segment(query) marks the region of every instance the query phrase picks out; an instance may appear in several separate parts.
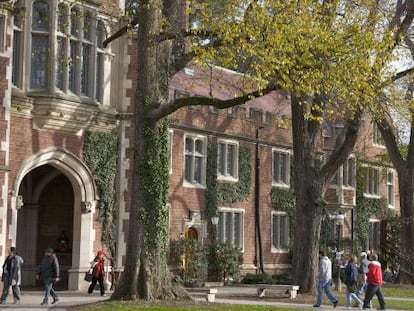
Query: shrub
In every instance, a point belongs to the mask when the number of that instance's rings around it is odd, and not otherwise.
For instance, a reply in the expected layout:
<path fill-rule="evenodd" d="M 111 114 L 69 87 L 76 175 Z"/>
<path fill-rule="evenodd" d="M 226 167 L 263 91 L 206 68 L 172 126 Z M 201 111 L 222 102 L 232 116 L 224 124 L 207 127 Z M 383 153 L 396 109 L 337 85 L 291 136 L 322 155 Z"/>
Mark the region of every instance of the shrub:
<path fill-rule="evenodd" d="M 243 280 L 243 283 L 246 284 L 274 284 L 274 281 L 271 275 L 265 273 L 263 274 L 252 274 L 248 273 L 250 274 L 246 274 Z"/>
<path fill-rule="evenodd" d="M 207 278 L 207 266 L 208 266 L 206 253 L 205 249 L 198 240 L 189 240 L 183 239 L 171 245 L 170 256 L 170 264 L 174 264 L 180 273 L 185 286 L 192 287 L 199 287 L 203 286 Z"/>
<path fill-rule="evenodd" d="M 224 243 L 220 244 L 213 243 L 208 249 L 209 259 L 209 281 L 229 281 L 234 282 L 239 280 L 240 270 L 240 266 L 242 262 L 242 254 L 239 248 Z"/>

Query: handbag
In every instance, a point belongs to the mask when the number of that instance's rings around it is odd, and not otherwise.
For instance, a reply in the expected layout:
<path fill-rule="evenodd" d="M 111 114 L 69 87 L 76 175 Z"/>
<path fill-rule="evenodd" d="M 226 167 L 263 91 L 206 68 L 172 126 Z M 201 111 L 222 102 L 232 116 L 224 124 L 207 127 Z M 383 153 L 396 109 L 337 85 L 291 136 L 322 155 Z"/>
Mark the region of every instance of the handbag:
<path fill-rule="evenodd" d="M 89 270 L 88 270 L 85 274 L 84 280 L 88 282 L 91 282 L 93 277 L 93 271 L 96 264 L 97 263 L 93 263 Z"/>
<path fill-rule="evenodd" d="M 89 271 L 85 273 L 85 275 L 84 280 L 88 282 L 91 282 L 93 277 L 93 275 L 91 271 Z"/>
<path fill-rule="evenodd" d="M 356 281 L 353 281 L 351 285 L 347 285 L 347 288 L 349 292 L 354 293 L 355 293 L 358 287 L 358 285 Z"/>

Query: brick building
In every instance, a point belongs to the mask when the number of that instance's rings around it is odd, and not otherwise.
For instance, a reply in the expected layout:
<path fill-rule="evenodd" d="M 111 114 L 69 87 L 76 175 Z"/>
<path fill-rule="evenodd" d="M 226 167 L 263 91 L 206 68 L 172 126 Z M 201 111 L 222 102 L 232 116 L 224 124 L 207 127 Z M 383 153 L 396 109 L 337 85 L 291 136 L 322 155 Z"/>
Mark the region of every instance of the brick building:
<path fill-rule="evenodd" d="M 86 132 L 103 131 L 117 133 L 120 145 L 116 186 L 117 229 L 116 242 L 116 269 L 122 269 L 126 244 L 131 178 L 130 149 L 133 145 L 134 131 L 131 119 L 134 109 L 136 69 L 136 48 L 131 39 L 125 36 L 114 41 L 105 49 L 102 43 L 114 22 L 113 17 L 124 9 L 124 1 L 85 1 L 73 5 L 73 1 L 21 0 L 0 2 L 0 156 L 0 263 L 4 260 L 10 246 L 15 245 L 24 259 L 23 285 L 35 286 L 34 271 L 46 247 L 58 248 L 63 280 L 58 285 L 72 290 L 85 288 L 83 277 L 96 250 L 103 248 L 97 203 L 99 196 L 94 173 L 84 162 L 84 144 Z M 265 270 L 271 272 L 289 267 L 289 234 L 294 228 L 289 226 L 288 214 L 271 201 L 272 189 L 289 190 L 292 150 L 288 95 L 273 93 L 235 108 L 219 111 L 207 107 L 182 109 L 171 115 L 170 145 L 171 155 L 170 172 L 170 239 L 176 240 L 182 237 L 195 238 L 207 244 L 206 226 L 211 220 L 204 217 L 208 157 L 217 157 L 217 179 L 229 189 L 219 206 L 218 239 L 241 247 L 244 256 L 243 269 L 254 272 L 257 249 L 255 229 L 255 172 L 256 146 L 259 148 L 261 174 L 260 185 L 260 224 Z M 326 195 L 333 216 L 340 208 L 346 215 L 344 236 L 352 236 L 352 214 L 355 204 L 355 166 L 362 159 L 373 168 L 366 194 L 374 197 L 386 196 L 391 208 L 398 208 L 396 177 L 392 169 L 373 165 L 367 156 L 386 152 L 370 122 L 366 121 L 355 152 L 341 170 Z M 200 96 L 208 94 L 206 82 L 192 83 L 201 76 L 196 68 L 189 67 L 177 74 L 171 86 L 171 96 L 194 94 Z M 321 156 L 333 148 L 335 135 L 341 127 L 329 125 L 320 139 Z M 221 84 L 216 95 L 221 98 L 232 96 L 232 87 Z M 228 81 L 238 80 L 238 74 L 224 69 L 215 68 Z M 379 219 L 372 217 L 373 239 L 378 235 L 375 225 Z M 218 154 L 209 154 L 209 145 L 216 145 Z M 250 159 L 248 165 L 240 163 L 239 159 Z M 243 185 L 242 190 L 233 190 L 236 184 Z"/>

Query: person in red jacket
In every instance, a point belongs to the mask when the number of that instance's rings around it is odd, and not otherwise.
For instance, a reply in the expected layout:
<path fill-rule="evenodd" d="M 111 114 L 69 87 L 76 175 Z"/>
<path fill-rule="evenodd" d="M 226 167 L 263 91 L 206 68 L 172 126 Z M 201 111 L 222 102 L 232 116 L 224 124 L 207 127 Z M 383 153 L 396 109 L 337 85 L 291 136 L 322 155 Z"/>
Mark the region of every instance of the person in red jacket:
<path fill-rule="evenodd" d="M 381 290 L 381 287 L 383 283 L 383 279 L 381 265 L 378 261 L 378 257 L 375 253 L 370 256 L 370 262 L 368 266 L 368 271 L 366 275 L 367 277 L 367 287 L 363 307 L 364 309 L 368 308 L 371 300 L 375 294 L 377 296 L 380 306 L 379 310 L 386 310 L 385 303 Z"/>
<path fill-rule="evenodd" d="M 90 294 L 92 294 L 93 290 L 96 285 L 97 282 L 99 282 L 101 296 L 106 296 L 104 286 L 104 280 L 105 276 L 104 269 L 104 254 L 101 250 L 97 252 L 97 255 L 94 260 L 92 264 L 93 266 L 93 270 L 92 275 L 93 273 L 92 281 L 89 287 L 88 292 Z"/>

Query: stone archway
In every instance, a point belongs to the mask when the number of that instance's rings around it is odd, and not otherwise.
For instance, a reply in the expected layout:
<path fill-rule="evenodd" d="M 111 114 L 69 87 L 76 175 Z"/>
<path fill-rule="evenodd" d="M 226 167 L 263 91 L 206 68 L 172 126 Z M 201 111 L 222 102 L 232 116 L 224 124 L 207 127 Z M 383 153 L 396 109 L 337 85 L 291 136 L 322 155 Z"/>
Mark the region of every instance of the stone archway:
<path fill-rule="evenodd" d="M 31 219 L 31 225 L 33 234 L 32 239 L 36 238 L 36 247 L 43 247 L 42 243 L 38 242 L 39 224 L 45 223 L 38 220 L 37 216 L 45 217 L 43 213 L 53 212 L 53 208 L 45 200 L 45 189 L 50 189 L 52 183 L 59 181 L 67 189 L 64 193 L 71 206 L 66 206 L 64 216 L 73 218 L 71 222 L 63 222 L 69 229 L 71 243 L 70 258 L 65 259 L 65 263 L 69 264 L 67 271 L 67 289 L 72 290 L 84 289 L 87 284 L 83 280 L 84 273 L 88 270 L 90 260 L 93 256 L 93 243 L 95 239 L 95 232 L 93 228 L 93 217 L 97 196 L 96 188 L 92 174 L 82 161 L 73 154 L 61 148 L 52 147 L 41 151 L 23 161 L 17 174 L 13 187 L 11 202 L 12 206 L 12 224 L 9 232 L 14 245 L 18 240 L 18 212 L 26 208 L 25 212 Z M 26 185 L 29 177 L 36 178 L 36 187 L 30 187 Z M 51 234 L 43 229 L 39 236 Z M 24 200 L 25 196 L 29 201 L 26 207 Z M 44 207 L 35 206 L 40 203 Z"/>

